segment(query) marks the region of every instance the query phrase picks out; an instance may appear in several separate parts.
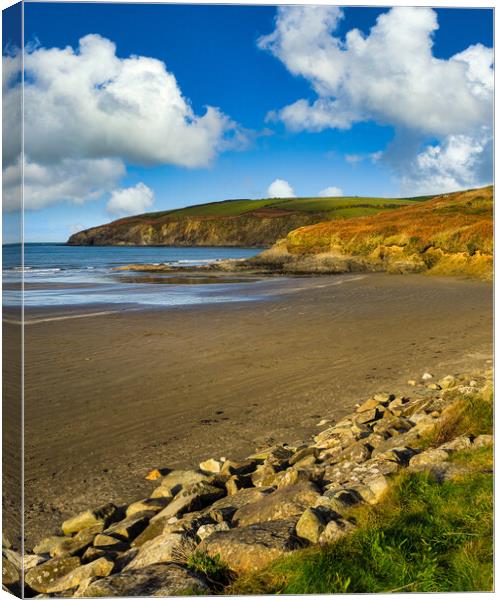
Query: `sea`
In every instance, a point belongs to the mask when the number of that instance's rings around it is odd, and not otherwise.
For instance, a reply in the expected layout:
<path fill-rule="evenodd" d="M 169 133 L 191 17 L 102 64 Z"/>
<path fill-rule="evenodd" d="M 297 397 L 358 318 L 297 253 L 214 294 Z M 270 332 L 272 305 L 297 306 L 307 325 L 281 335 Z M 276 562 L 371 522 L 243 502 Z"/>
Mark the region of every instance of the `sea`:
<path fill-rule="evenodd" d="M 123 247 L 70 246 L 56 243 L 26 243 L 24 247 L 24 268 L 19 266 L 20 246 L 15 244 L 3 244 L 3 306 L 17 306 L 20 300 L 18 285 L 22 273 L 24 280 L 24 307 L 100 306 L 109 305 L 128 307 L 156 307 L 183 306 L 209 303 L 246 301 L 260 298 L 259 279 L 242 276 L 196 276 L 161 273 L 141 273 L 129 271 L 115 271 L 116 267 L 132 264 L 166 264 L 176 266 L 199 266 L 223 260 L 248 258 L 258 253 L 260 249 L 217 247 Z"/>

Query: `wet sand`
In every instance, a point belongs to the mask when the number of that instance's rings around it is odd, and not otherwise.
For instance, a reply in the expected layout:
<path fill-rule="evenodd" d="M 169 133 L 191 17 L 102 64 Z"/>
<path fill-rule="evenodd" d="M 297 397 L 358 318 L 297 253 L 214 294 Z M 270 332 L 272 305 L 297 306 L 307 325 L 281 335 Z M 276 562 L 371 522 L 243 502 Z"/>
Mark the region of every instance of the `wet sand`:
<path fill-rule="evenodd" d="M 372 274 L 354 278 L 346 276 L 310 277 L 284 286 L 289 292 L 285 296 L 271 295 L 264 301 L 143 311 L 127 311 L 68 319 L 59 311 L 27 311 L 25 393 L 25 492 L 27 549 L 43 536 L 55 532 L 58 524 L 72 513 L 109 500 L 120 503 L 146 496 L 154 485 L 143 478 L 151 468 L 191 466 L 210 456 L 244 457 L 257 446 L 278 441 L 294 442 L 312 435 L 321 417 L 338 418 L 351 411 L 355 402 L 378 390 L 410 390 L 403 383 L 429 370 L 437 376 L 485 365 L 492 352 L 492 288 L 490 284 L 441 278 Z"/>

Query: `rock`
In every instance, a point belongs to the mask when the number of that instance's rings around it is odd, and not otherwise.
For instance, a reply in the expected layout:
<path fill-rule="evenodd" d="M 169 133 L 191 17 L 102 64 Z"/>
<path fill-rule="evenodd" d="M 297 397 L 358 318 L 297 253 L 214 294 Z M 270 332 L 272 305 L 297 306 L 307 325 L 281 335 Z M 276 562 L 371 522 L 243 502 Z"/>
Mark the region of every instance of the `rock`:
<path fill-rule="evenodd" d="M 47 586 L 46 593 L 52 593 L 63 592 L 79 586 L 85 580 L 92 577 L 105 577 L 110 574 L 114 566 L 114 562 L 102 556 L 96 560 L 78 567 L 61 577 L 57 579 Z"/>
<path fill-rule="evenodd" d="M 215 502 L 209 507 L 205 511 L 214 521 L 219 522 L 232 519 L 237 510 L 252 503 L 254 503 L 274 492 L 274 487 L 250 488 L 242 490 L 232 495 L 220 499 Z"/>
<path fill-rule="evenodd" d="M 218 531 L 226 531 L 230 529 L 229 525 L 226 521 L 222 521 L 222 522 L 214 524 L 209 524 L 203 525 L 198 529 L 196 534 L 200 541 L 205 539 L 214 533 Z"/>
<path fill-rule="evenodd" d="M 290 457 L 294 454 L 294 450 L 286 447 L 282 445 L 277 445 L 261 450 L 246 458 L 249 460 L 254 460 L 272 462 L 273 464 L 287 462 Z"/>
<path fill-rule="evenodd" d="M 196 470 L 174 470 L 163 478 L 160 487 L 165 493 L 161 495 L 176 495 L 183 487 L 209 479 L 209 476 Z"/>
<path fill-rule="evenodd" d="M 181 515 L 194 510 L 199 510 L 214 502 L 225 495 L 225 491 L 211 485 L 204 481 L 200 481 L 197 483 L 191 484 L 182 489 L 166 507 L 154 516 L 151 520 L 153 522 L 164 517 L 168 518 Z"/>
<path fill-rule="evenodd" d="M 144 511 L 146 512 L 136 513 L 119 522 L 114 524 L 103 532 L 109 536 L 116 537 L 122 540 L 131 541 L 141 533 L 147 526 L 151 517 L 158 513 L 152 511 Z"/>
<path fill-rule="evenodd" d="M 312 465 L 315 461 L 319 454 L 318 448 L 314 447 L 307 447 L 299 450 L 293 454 L 290 458 L 288 462 L 290 466 L 292 466 L 299 463 L 305 459 L 312 459 Z"/>
<path fill-rule="evenodd" d="M 389 402 L 394 396 L 390 394 L 386 393 L 377 393 L 372 397 L 367 400 L 360 405 L 356 410 L 357 413 L 360 413 L 377 408 L 379 408 L 379 410 L 389 403 Z"/>
<path fill-rule="evenodd" d="M 80 558 L 72 557 L 54 558 L 31 569 L 25 573 L 25 581 L 28 586 L 34 590 L 41 593 L 48 593 L 54 583 L 59 579 L 80 566 Z"/>
<path fill-rule="evenodd" d="M 322 479 L 324 471 L 324 468 L 320 467 L 316 468 L 312 466 L 309 468 L 298 468 L 294 466 L 278 473 L 271 484 L 277 488 L 281 488 L 300 483 L 309 481 L 316 482 Z M 295 464 L 300 466 L 300 463 Z"/>
<path fill-rule="evenodd" d="M 226 476 L 232 476 L 247 475 L 254 471 L 257 467 L 259 463 L 255 460 L 247 460 L 238 462 L 234 461 L 226 460 L 222 466 L 221 471 L 221 475 Z"/>
<path fill-rule="evenodd" d="M 372 495 L 370 498 L 363 498 L 370 504 L 376 504 L 381 501 L 383 497 L 389 488 L 390 484 L 389 479 L 384 475 L 380 474 L 373 477 L 367 479 L 363 482 L 365 486 L 369 489 Z"/>
<path fill-rule="evenodd" d="M 319 427 L 324 425 L 330 422 L 330 420 L 328 419 L 323 418 L 315 425 Z"/>
<path fill-rule="evenodd" d="M 14 564 L 8 560 L 4 556 L 2 559 L 2 584 L 5 586 L 14 586 L 20 583 L 20 576 L 19 571 Z"/>
<path fill-rule="evenodd" d="M 432 449 L 426 450 L 410 459 L 409 463 L 409 467 L 415 469 L 426 467 L 440 463 L 448 459 L 448 454 L 446 451 L 435 448 L 436 449 Z"/>
<path fill-rule="evenodd" d="M 348 460 L 353 462 L 358 463 L 364 462 L 369 459 L 371 455 L 371 451 L 368 446 L 361 442 L 357 442 L 357 443 L 347 448 L 339 455 L 338 460 Z"/>
<path fill-rule="evenodd" d="M 450 375 L 449 375 L 438 381 L 440 382 L 438 382 L 441 388 L 441 389 L 446 390 L 455 386 L 458 385 L 458 381 L 454 376 Z"/>
<path fill-rule="evenodd" d="M 153 564 L 167 562 L 176 562 L 177 554 L 181 549 L 185 542 L 186 538 L 185 534 L 173 533 L 164 533 L 142 544 L 137 554 L 124 569 L 124 571 L 141 568 Z"/>
<path fill-rule="evenodd" d="M 316 486 L 309 482 L 306 482 L 281 488 L 274 492 L 257 501 L 242 507 L 234 515 L 233 522 L 240 527 L 262 522 L 282 520 L 299 515 L 309 506 L 313 506 L 320 495 Z"/>
<path fill-rule="evenodd" d="M 417 385 L 417 381 L 413 379 L 411 379 L 407 381 L 407 385 L 414 387 Z"/>
<path fill-rule="evenodd" d="M 12 545 L 10 541 L 7 537 L 3 531 L 2 533 L 2 548 L 11 549 L 12 547 Z"/>
<path fill-rule="evenodd" d="M 363 424 L 370 423 L 379 419 L 382 417 L 383 413 L 380 409 L 378 403 L 377 406 L 371 409 L 362 412 L 358 412 L 355 419 L 356 423 L 361 423 Z"/>
<path fill-rule="evenodd" d="M 481 434 L 475 438 L 473 444 L 474 448 L 479 448 L 493 445 L 493 436 L 491 435 L 485 434 Z"/>
<path fill-rule="evenodd" d="M 438 449 L 443 450 L 448 453 L 451 453 L 464 450 L 471 448 L 472 444 L 470 436 L 466 435 L 461 435 L 454 439 L 449 442 L 442 444 Z"/>
<path fill-rule="evenodd" d="M 296 532 L 299 537 L 313 544 L 317 544 L 329 521 L 333 520 L 335 517 L 340 518 L 338 514 L 333 512 L 324 506 L 320 506 L 308 508 L 303 512 L 296 525 Z"/>
<path fill-rule="evenodd" d="M 259 487 L 271 485 L 276 475 L 277 471 L 273 465 L 269 464 L 265 464 L 258 467 L 251 475 L 251 481 L 255 487 Z"/>
<path fill-rule="evenodd" d="M 318 541 L 321 545 L 332 543 L 345 536 L 353 533 L 356 528 L 354 524 L 347 520 L 339 518 L 328 522 L 324 530 L 321 534 Z"/>
<path fill-rule="evenodd" d="M 379 421 L 373 425 L 373 432 L 385 435 L 398 435 L 406 432 L 413 427 L 413 423 L 408 419 L 404 417 L 394 417 L 385 418 Z"/>
<path fill-rule="evenodd" d="M 418 452 L 410 448 L 402 446 L 399 447 L 394 447 L 382 453 L 378 453 L 376 456 L 379 460 L 384 461 L 391 461 L 396 463 L 402 466 L 408 466 L 410 459 Z M 394 439 L 397 441 L 397 438 Z"/>
<path fill-rule="evenodd" d="M 23 566 L 24 572 L 48 560 L 48 556 L 42 556 L 35 554 L 25 554 L 23 558 Z"/>
<path fill-rule="evenodd" d="M 82 592 L 78 592 L 74 596 L 89 597 L 161 597 L 199 595 L 210 595 L 210 589 L 201 577 L 178 565 L 170 564 L 148 566 L 142 569 L 125 571 L 91 582 Z"/>
<path fill-rule="evenodd" d="M 131 517 L 139 513 L 147 511 L 151 511 L 158 512 L 168 505 L 172 498 L 172 496 L 162 496 L 164 497 L 152 498 L 148 498 L 141 500 L 135 502 L 129 505 L 126 510 L 126 517 Z"/>
<path fill-rule="evenodd" d="M 412 419 L 415 424 L 413 430 L 416 433 L 420 436 L 424 436 L 431 433 L 435 428 L 437 423 L 435 418 L 423 413 L 418 413 L 413 415 Z"/>
<path fill-rule="evenodd" d="M 122 551 L 128 549 L 128 543 L 124 542 L 121 540 L 106 534 L 99 534 L 94 538 L 93 545 L 95 548 L 102 549 L 108 551 Z"/>
<path fill-rule="evenodd" d="M 301 544 L 295 533 L 296 520 L 278 520 L 241 527 L 227 531 L 217 532 L 208 537 L 199 544 L 197 549 L 211 556 L 219 556 L 220 560 L 237 573 L 249 572 L 258 570 L 285 554 L 298 548 Z"/>
<path fill-rule="evenodd" d="M 160 535 L 163 531 L 166 525 L 168 518 L 164 518 L 154 522 L 150 522 L 148 526 L 144 530 L 141 534 L 140 534 L 132 541 L 131 546 L 137 548 L 141 546 L 146 542 Z"/>
<path fill-rule="evenodd" d="M 52 549 L 60 544 L 65 541 L 71 539 L 65 536 L 51 536 L 41 540 L 33 549 L 33 553 L 40 554 L 50 553 Z"/>
<path fill-rule="evenodd" d="M 95 537 L 102 529 L 102 524 L 97 524 L 99 525 L 80 530 L 73 538 L 65 538 L 58 544 L 53 546 L 49 552 L 52 557 L 57 557 L 70 556 L 79 553 L 92 544 Z"/>
<path fill-rule="evenodd" d="M 145 477 L 145 479 L 148 480 L 154 481 L 162 477 L 160 470 L 156 469 L 152 469 Z"/>
<path fill-rule="evenodd" d="M 63 522 L 62 526 L 62 530 L 65 535 L 68 535 L 79 531 L 86 528 L 101 524 L 105 527 L 113 518 L 117 512 L 117 508 L 113 503 L 109 503 L 92 510 L 87 510 Z"/>
<path fill-rule="evenodd" d="M 251 487 L 252 483 L 249 477 L 238 476 L 234 475 L 227 480 L 225 484 L 226 490 L 228 495 L 233 495 L 242 490 L 246 488 Z"/>
<path fill-rule="evenodd" d="M 223 462 L 213 459 L 209 459 L 200 463 L 199 467 L 202 472 L 206 474 L 213 475 L 220 474 L 222 468 Z"/>
<path fill-rule="evenodd" d="M 427 381 L 433 379 L 433 375 L 432 374 L 428 372 L 424 372 L 421 377 L 421 378 L 423 381 Z"/>
<path fill-rule="evenodd" d="M 440 390 L 441 388 L 441 386 L 439 384 L 435 383 L 428 383 L 426 387 L 431 390 Z"/>

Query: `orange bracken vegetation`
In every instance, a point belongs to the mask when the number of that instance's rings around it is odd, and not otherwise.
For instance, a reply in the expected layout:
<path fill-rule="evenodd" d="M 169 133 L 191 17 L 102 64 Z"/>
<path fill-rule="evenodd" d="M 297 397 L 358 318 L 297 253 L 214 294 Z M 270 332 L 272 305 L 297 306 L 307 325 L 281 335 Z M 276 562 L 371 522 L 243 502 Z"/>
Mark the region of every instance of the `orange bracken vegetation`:
<path fill-rule="evenodd" d="M 441 195 L 424 202 L 371 216 L 325 222 L 300 228 L 290 232 L 282 244 L 290 255 L 305 255 L 329 253 L 341 256 L 360 257 L 367 263 L 377 264 L 394 262 L 395 258 L 420 265 L 417 270 L 428 270 L 438 274 L 464 274 L 490 279 L 492 275 L 493 253 L 493 186 Z"/>

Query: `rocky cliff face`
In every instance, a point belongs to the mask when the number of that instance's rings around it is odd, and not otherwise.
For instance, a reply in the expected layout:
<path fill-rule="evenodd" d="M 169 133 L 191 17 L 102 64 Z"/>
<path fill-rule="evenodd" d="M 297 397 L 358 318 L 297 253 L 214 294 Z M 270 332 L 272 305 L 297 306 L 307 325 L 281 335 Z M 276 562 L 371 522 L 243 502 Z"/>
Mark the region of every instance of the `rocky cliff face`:
<path fill-rule="evenodd" d="M 98 246 L 111 245 L 206 246 L 228 246 L 267 247 L 296 228 L 320 222 L 325 219 L 325 214 L 305 213 L 274 214 L 278 211 L 262 211 L 256 213 L 225 217 L 198 217 L 194 216 L 177 218 L 168 216 L 153 220 L 139 217 L 124 219 L 76 233 L 70 237 L 67 243 L 71 245 L 94 245 Z"/>

